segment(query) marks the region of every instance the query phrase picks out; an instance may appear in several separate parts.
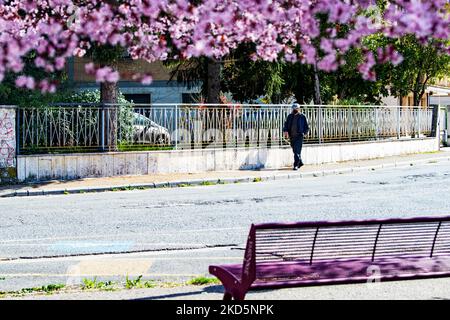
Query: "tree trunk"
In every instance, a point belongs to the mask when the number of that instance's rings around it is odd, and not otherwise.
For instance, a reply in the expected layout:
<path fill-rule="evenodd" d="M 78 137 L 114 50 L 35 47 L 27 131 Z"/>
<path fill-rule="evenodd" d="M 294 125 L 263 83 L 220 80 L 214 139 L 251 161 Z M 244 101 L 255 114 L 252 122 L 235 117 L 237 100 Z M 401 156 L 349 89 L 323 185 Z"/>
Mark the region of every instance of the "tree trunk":
<path fill-rule="evenodd" d="M 413 106 L 419 106 L 419 101 L 420 101 L 418 93 L 414 91 L 413 94 Z"/>
<path fill-rule="evenodd" d="M 432 111 L 432 119 L 431 136 L 434 137 L 438 137 L 436 136 L 440 134 L 440 132 L 438 132 L 439 111 L 439 105 L 434 105 Z"/>
<path fill-rule="evenodd" d="M 314 64 L 314 93 L 315 91 L 314 98 L 314 103 L 317 105 L 322 105 L 322 103 L 320 91 L 320 84 L 318 72 L 317 68 L 317 64 Z"/>
<path fill-rule="evenodd" d="M 221 64 L 217 61 L 209 58 L 207 68 L 207 76 L 208 76 L 206 89 L 207 95 L 206 99 L 207 103 L 211 103 L 216 104 L 220 103 L 220 78 Z"/>
<path fill-rule="evenodd" d="M 117 151 L 118 121 L 118 109 L 117 105 L 118 99 L 118 83 L 103 82 L 100 86 L 101 103 L 106 104 L 105 109 L 104 130 L 105 144 L 107 151 Z M 107 105 L 112 104 L 114 105 Z"/>

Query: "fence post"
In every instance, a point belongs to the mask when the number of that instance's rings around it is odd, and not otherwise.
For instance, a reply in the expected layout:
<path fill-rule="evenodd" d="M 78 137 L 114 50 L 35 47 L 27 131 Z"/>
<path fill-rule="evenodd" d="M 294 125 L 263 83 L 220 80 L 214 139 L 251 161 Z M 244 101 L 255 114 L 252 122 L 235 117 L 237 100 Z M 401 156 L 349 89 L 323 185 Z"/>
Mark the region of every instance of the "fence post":
<path fill-rule="evenodd" d="M 437 137 L 439 134 L 438 128 L 439 116 L 440 105 L 435 105 L 433 106 L 432 115 L 431 137 Z"/>
<path fill-rule="evenodd" d="M 16 145 L 16 156 L 19 155 L 20 155 L 20 112 L 23 110 L 19 107 L 17 107 L 16 110 L 16 121 L 15 125 Z"/>
<path fill-rule="evenodd" d="M 349 113 L 348 117 L 349 121 L 348 128 L 348 132 L 349 142 L 353 141 L 352 140 L 353 126 L 352 110 L 352 106 L 349 106 Z"/>
<path fill-rule="evenodd" d="M 322 118 L 323 120 L 322 113 L 322 107 L 323 106 L 319 105 L 318 114 L 318 134 L 319 144 L 321 144 L 323 140 L 323 134 L 322 129 L 323 131 L 323 127 Z"/>
<path fill-rule="evenodd" d="M 417 108 L 417 122 L 418 126 L 417 131 L 417 138 L 420 138 L 420 135 L 422 123 L 422 118 L 421 120 L 422 114 L 422 110 L 419 108 Z"/>
<path fill-rule="evenodd" d="M 397 107 L 397 139 L 400 139 L 401 135 L 401 128 L 400 115 L 401 117 L 400 111 L 401 113 L 400 107 Z"/>
<path fill-rule="evenodd" d="M 379 108 L 377 107 L 375 107 L 375 137 L 377 141 L 379 138 Z"/>
<path fill-rule="evenodd" d="M 105 122 L 105 105 L 106 104 L 102 103 L 100 109 L 101 114 L 100 115 L 100 122 L 99 126 L 100 132 L 100 141 L 101 151 L 105 152 L 105 129 L 106 131 Z"/>
<path fill-rule="evenodd" d="M 178 148 L 178 137 L 179 135 L 178 130 L 179 126 L 178 125 L 178 105 L 175 105 L 175 147 L 174 147 L 176 151 Z"/>
<path fill-rule="evenodd" d="M 284 134 L 283 130 L 284 124 L 284 111 L 283 109 L 284 107 L 280 105 L 279 108 L 279 114 L 278 112 L 279 118 L 279 144 L 280 146 L 284 145 Z M 307 110 L 303 111 L 306 112 L 306 111 Z"/>
<path fill-rule="evenodd" d="M 233 128 L 232 133 L 233 135 L 234 147 L 237 147 L 237 139 L 236 122 L 236 107 L 237 106 L 233 105 Z"/>

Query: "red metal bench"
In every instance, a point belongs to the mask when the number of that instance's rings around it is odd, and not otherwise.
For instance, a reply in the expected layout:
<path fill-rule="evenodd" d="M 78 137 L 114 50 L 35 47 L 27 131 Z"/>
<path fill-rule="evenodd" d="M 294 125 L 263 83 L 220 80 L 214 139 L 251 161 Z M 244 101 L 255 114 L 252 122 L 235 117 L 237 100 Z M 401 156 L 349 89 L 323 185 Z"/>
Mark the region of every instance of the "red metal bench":
<path fill-rule="evenodd" d="M 280 223 L 256 224 L 251 226 L 246 246 L 243 264 L 213 265 L 209 266 L 209 272 L 220 279 L 225 289 L 224 299 L 242 300 L 249 290 L 330 284 L 357 283 L 371 281 L 376 278 L 382 280 L 395 280 L 450 276 L 450 216 L 448 217 L 436 217 L 357 221 Z M 373 274 L 374 270 L 380 270 L 379 274 Z"/>

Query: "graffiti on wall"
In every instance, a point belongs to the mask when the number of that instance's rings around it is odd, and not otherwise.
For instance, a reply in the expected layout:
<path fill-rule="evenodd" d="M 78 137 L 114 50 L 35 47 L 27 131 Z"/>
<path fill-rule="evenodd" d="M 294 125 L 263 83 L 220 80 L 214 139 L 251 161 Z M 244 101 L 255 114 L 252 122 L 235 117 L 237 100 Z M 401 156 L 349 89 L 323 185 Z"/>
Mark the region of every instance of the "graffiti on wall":
<path fill-rule="evenodd" d="M 15 150 L 16 146 L 15 133 L 15 109 L 2 109 L 0 106 L 0 168 L 7 168 L 15 166 Z"/>

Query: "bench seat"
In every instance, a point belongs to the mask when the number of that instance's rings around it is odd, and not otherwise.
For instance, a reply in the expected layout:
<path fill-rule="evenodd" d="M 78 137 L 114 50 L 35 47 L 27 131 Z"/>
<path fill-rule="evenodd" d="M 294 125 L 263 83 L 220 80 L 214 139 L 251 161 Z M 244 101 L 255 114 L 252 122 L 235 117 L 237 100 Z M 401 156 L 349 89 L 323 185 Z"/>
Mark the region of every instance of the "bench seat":
<path fill-rule="evenodd" d="M 275 288 L 294 286 L 304 286 L 337 283 L 348 283 L 367 282 L 371 274 L 366 273 L 370 266 L 376 266 L 380 268 L 380 274 L 378 278 L 384 280 L 393 280 L 419 278 L 433 276 L 446 276 L 450 275 L 450 257 L 445 256 L 441 257 L 426 258 L 422 257 L 405 257 L 378 259 L 374 262 L 370 260 L 363 260 L 353 259 L 337 261 L 335 260 L 315 262 L 311 265 L 305 262 L 285 262 L 261 263 L 257 265 L 256 274 L 256 278 L 249 288 L 251 290 Z M 213 265 L 209 267 L 209 272 L 217 277 L 223 282 L 221 277 L 224 273 L 228 274 L 240 282 L 243 268 L 243 264 L 231 264 L 227 265 Z"/>
<path fill-rule="evenodd" d="M 244 299 L 248 290 L 331 284 L 368 282 L 450 276 L 450 216 L 441 218 L 421 218 L 362 221 L 302 223 L 290 224 L 270 224 L 252 225 L 247 242 L 243 264 L 210 265 L 209 272 L 223 282 L 225 290 L 224 299 Z"/>

